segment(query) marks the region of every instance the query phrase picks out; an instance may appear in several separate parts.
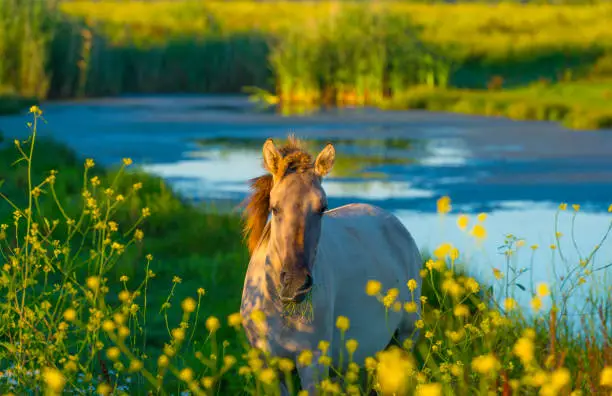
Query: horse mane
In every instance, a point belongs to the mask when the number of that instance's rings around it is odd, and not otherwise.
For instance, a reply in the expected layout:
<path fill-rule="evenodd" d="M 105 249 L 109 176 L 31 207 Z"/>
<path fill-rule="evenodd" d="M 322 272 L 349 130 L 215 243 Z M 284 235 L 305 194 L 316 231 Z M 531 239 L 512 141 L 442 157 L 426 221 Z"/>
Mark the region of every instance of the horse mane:
<path fill-rule="evenodd" d="M 264 232 L 268 222 L 268 218 L 270 211 L 270 194 L 274 184 L 274 177 L 280 179 L 289 173 L 294 172 L 300 173 L 308 170 L 313 169 L 313 160 L 311 155 L 304 149 L 301 141 L 290 134 L 287 143 L 278 149 L 281 155 L 280 161 L 276 175 L 267 174 L 254 178 L 249 181 L 251 193 L 244 202 L 246 206 L 244 214 L 244 219 L 243 232 L 250 254 L 257 248 L 261 240 L 269 237 L 269 232 Z"/>

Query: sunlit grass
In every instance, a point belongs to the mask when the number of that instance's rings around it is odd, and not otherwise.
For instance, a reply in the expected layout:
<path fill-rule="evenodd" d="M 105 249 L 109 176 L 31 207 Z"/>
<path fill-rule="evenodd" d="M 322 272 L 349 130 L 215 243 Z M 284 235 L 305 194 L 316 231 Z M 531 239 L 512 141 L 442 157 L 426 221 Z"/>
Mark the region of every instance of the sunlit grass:
<path fill-rule="evenodd" d="M 436 111 L 448 111 L 475 115 L 504 116 L 517 120 L 557 121 L 568 127 L 578 129 L 593 129 L 612 128 L 612 112 L 609 107 L 612 102 L 612 83 L 608 80 L 593 80 L 589 81 L 563 82 L 557 83 L 540 82 L 521 88 L 501 90 L 488 90 L 432 89 L 425 87 L 409 89 L 384 102 L 383 107 L 393 109 L 424 109 Z"/>
<path fill-rule="evenodd" d="M 159 180 L 127 169 L 134 166 L 127 157 L 116 171 L 99 170 L 93 159 L 79 160 L 69 151 L 44 143 L 55 155 L 48 157 L 37 149 L 37 125 L 45 119 L 39 108 L 33 106 L 30 138 L 2 151 L 2 216 L 0 222 L 0 286 L 7 297 L 0 305 L 3 320 L 0 329 L 0 390 L 19 394 L 41 388 L 51 395 L 70 390 L 96 389 L 101 394 L 119 393 L 142 394 L 147 390 L 162 394 L 188 390 L 195 394 L 277 394 L 280 381 L 296 394 L 300 387 L 291 374 L 296 366 L 309 364 L 313 354 L 305 350 L 295 361 L 275 358 L 246 344 L 237 310 L 247 257 L 241 243 L 237 216 L 208 214 L 178 200 Z M 367 394 L 372 389 L 384 394 L 485 394 L 515 391 L 524 394 L 586 394 L 610 392 L 612 385 L 610 293 L 585 304 L 583 323 L 572 323 L 566 314 L 568 299 L 583 288 L 607 287 L 600 276 L 604 269 L 592 259 L 609 234 L 603 235 L 592 252 L 584 252 L 577 263 L 568 260 L 567 247 L 557 234 L 549 252 L 559 260 L 555 278 L 546 283 L 529 282 L 530 270 L 517 267 L 512 258 L 522 249 L 531 249 L 534 259 L 539 247 L 509 235 L 504 244 L 505 267 L 493 269 L 496 281 L 486 286 L 464 271 L 468 260 L 453 244 L 441 243 L 432 253 L 419 274 L 423 282 L 421 301 L 398 301 L 399 292 L 372 280 L 354 293 L 366 293 L 390 310 L 418 312 L 419 338 L 391 348 L 361 362 L 351 362 L 359 344 L 350 338 L 350 319 L 337 317 L 336 325 L 345 337 L 343 357 L 352 363 L 344 369 L 334 369 L 334 378 L 321 378 L 320 387 L 325 393 Z M 477 247 L 486 237 L 487 214 L 459 217 L 456 224 Z M 321 364 L 335 365 L 328 340 L 320 340 Z M 449 196 L 437 200 L 441 220 L 454 210 Z M 556 216 L 580 216 L 580 206 L 561 204 Z M 413 291 L 419 284 L 412 278 L 404 286 Z M 258 310 L 252 319 L 257 323 L 266 319 Z M 5 159 L 11 149 L 17 162 Z"/>

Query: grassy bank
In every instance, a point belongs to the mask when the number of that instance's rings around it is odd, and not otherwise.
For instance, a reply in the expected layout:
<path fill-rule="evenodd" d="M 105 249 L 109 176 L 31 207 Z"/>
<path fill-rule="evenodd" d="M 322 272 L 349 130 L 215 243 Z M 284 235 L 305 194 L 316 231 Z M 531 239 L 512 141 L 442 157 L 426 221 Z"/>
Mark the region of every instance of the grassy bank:
<path fill-rule="evenodd" d="M 0 152 L 0 287 L 7 297 L 0 305 L 3 321 L 0 327 L 0 389 L 18 394 L 42 385 L 50 394 L 70 389 L 96 389 L 101 393 L 176 393 L 188 389 L 195 394 L 276 394 L 280 371 L 262 368 L 264 360 L 274 369 L 290 372 L 296 362 L 272 361 L 257 351 L 246 348 L 242 331 L 230 314 L 237 311 L 248 257 L 241 241 L 239 219 L 233 214 L 217 214 L 209 207 L 196 207 L 174 195 L 161 180 L 133 170 L 129 158 L 115 169 L 100 169 L 92 159 L 82 159 L 58 143 L 37 141 L 34 132 L 43 115 L 33 107 L 33 135 L 28 141 L 14 142 L 6 136 Z M 367 360 L 362 368 L 355 365 L 337 374 L 346 380 L 342 387 L 349 394 L 367 394 L 372 387 L 385 394 L 409 389 L 423 395 L 450 394 L 451 390 L 464 394 L 511 393 L 513 389 L 524 393 L 567 394 L 572 390 L 590 393 L 605 392 L 612 383 L 612 359 L 609 300 L 592 302 L 595 321 L 584 321 L 581 335 L 571 329 L 564 313 L 564 301 L 586 276 L 597 282 L 597 270 L 587 257 L 573 272 L 576 278 L 562 294 L 544 284 L 528 289 L 518 283 L 511 256 L 526 243 L 509 237 L 506 243 L 507 266 L 498 277 L 506 287 L 493 290 L 457 270 L 466 264 L 460 252 L 447 243 L 434 250 L 423 268 L 423 307 L 418 324 L 422 329 L 413 353 L 396 349 Z M 395 301 L 396 293 L 373 281 L 363 290 L 392 310 L 414 310 L 414 301 Z M 463 219 L 457 225 L 473 236 L 476 243 L 486 237 L 485 218 Z M 521 292 L 531 293 L 535 319 L 518 311 L 514 297 Z M 324 380 L 320 385 L 329 393 L 339 393 L 339 385 Z M 448 198 L 437 201 L 441 217 L 451 209 Z M 495 299 L 505 303 L 498 307 L 490 293 L 506 290 Z M 367 381 L 362 384 L 356 381 L 360 375 Z M 558 307 L 549 311 L 551 301 Z"/>
<path fill-rule="evenodd" d="M 503 116 L 518 120 L 558 121 L 567 127 L 577 129 L 593 129 L 612 128 L 612 111 L 609 107 L 612 103 L 612 83 L 608 80 L 586 80 L 552 84 L 548 82 L 536 83 L 523 88 L 501 90 L 503 89 L 485 91 L 452 89 L 431 89 L 424 87 L 409 90 L 382 104 L 385 109 L 423 109 L 435 111 L 448 111 L 474 115 Z"/>

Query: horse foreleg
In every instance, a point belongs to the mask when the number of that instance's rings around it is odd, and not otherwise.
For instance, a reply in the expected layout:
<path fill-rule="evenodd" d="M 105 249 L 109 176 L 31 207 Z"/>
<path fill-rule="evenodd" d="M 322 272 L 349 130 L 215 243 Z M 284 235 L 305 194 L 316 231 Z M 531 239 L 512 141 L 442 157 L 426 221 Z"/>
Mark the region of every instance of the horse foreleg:
<path fill-rule="evenodd" d="M 316 395 L 317 385 L 324 379 L 328 378 L 329 374 L 329 368 L 318 363 L 321 353 L 318 351 L 313 352 L 313 360 L 311 365 L 307 366 L 302 366 L 297 368 L 300 379 L 302 389 L 308 391 L 308 395 L 312 396 Z"/>
<path fill-rule="evenodd" d="M 287 387 L 284 383 L 281 383 L 280 386 L 280 392 L 281 396 L 294 396 L 292 395 L 291 395 Z"/>

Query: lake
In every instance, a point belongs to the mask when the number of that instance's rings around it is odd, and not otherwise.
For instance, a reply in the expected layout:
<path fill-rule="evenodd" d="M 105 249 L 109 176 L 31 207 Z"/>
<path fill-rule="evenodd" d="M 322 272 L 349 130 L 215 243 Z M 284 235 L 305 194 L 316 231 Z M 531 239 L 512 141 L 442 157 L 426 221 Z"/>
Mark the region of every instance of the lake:
<path fill-rule="evenodd" d="M 335 109 L 297 115 L 282 115 L 270 109 L 261 109 L 241 96 L 153 96 L 48 103 L 42 106 L 48 124 L 41 126 L 40 134 L 54 137 L 76 150 L 79 154 L 106 165 L 118 164 L 123 157 L 130 157 L 148 171 L 163 177 L 181 194 L 193 200 L 210 200 L 235 205 L 246 196 L 248 179 L 261 174 L 261 147 L 268 136 L 281 139 L 292 133 L 306 140 L 313 151 L 319 151 L 329 140 L 335 144 L 337 155 L 334 171 L 324 183 L 331 207 L 353 202 L 372 203 L 394 212 L 406 226 L 424 251 L 432 251 L 439 243 L 450 242 L 461 249 L 460 263 L 468 263 L 466 270 L 482 282 L 495 283 L 493 268 L 506 271 L 506 256 L 499 249 L 508 234 L 524 239 L 526 244 L 511 257 L 517 268 L 534 268 L 521 275 L 519 281 L 529 289 L 529 284 L 544 281 L 559 288 L 562 277 L 598 244 L 610 225 L 612 216 L 608 211 L 612 196 L 612 131 L 572 131 L 547 122 L 515 122 L 510 120 L 418 111 L 382 111 L 374 109 Z M 569 314 L 578 316 L 590 291 L 596 291 L 599 297 L 612 295 L 611 270 L 600 270 L 584 276 L 591 287 L 580 286 Z M 478 213 L 486 213 L 487 238 L 480 243 L 456 226 L 458 213 L 469 214 L 471 229 Z M 9 138 L 26 136 L 25 116 L 0 117 L 0 130 Z M 606 241 L 587 268 L 598 269 L 612 262 L 612 241 Z M 442 218 L 436 213 L 436 199 L 446 195 L 452 198 L 452 212 Z M 570 204 L 559 216 L 560 248 L 553 250 L 549 246 L 555 242 L 555 215 L 560 202 Z M 523 306 L 528 305 L 530 294 L 517 289 L 516 297 Z M 579 204 L 580 210 L 575 218 L 571 204 Z M 568 282 L 575 282 L 579 277 L 573 272 Z M 529 247 L 535 244 L 540 246 L 535 252 Z"/>

